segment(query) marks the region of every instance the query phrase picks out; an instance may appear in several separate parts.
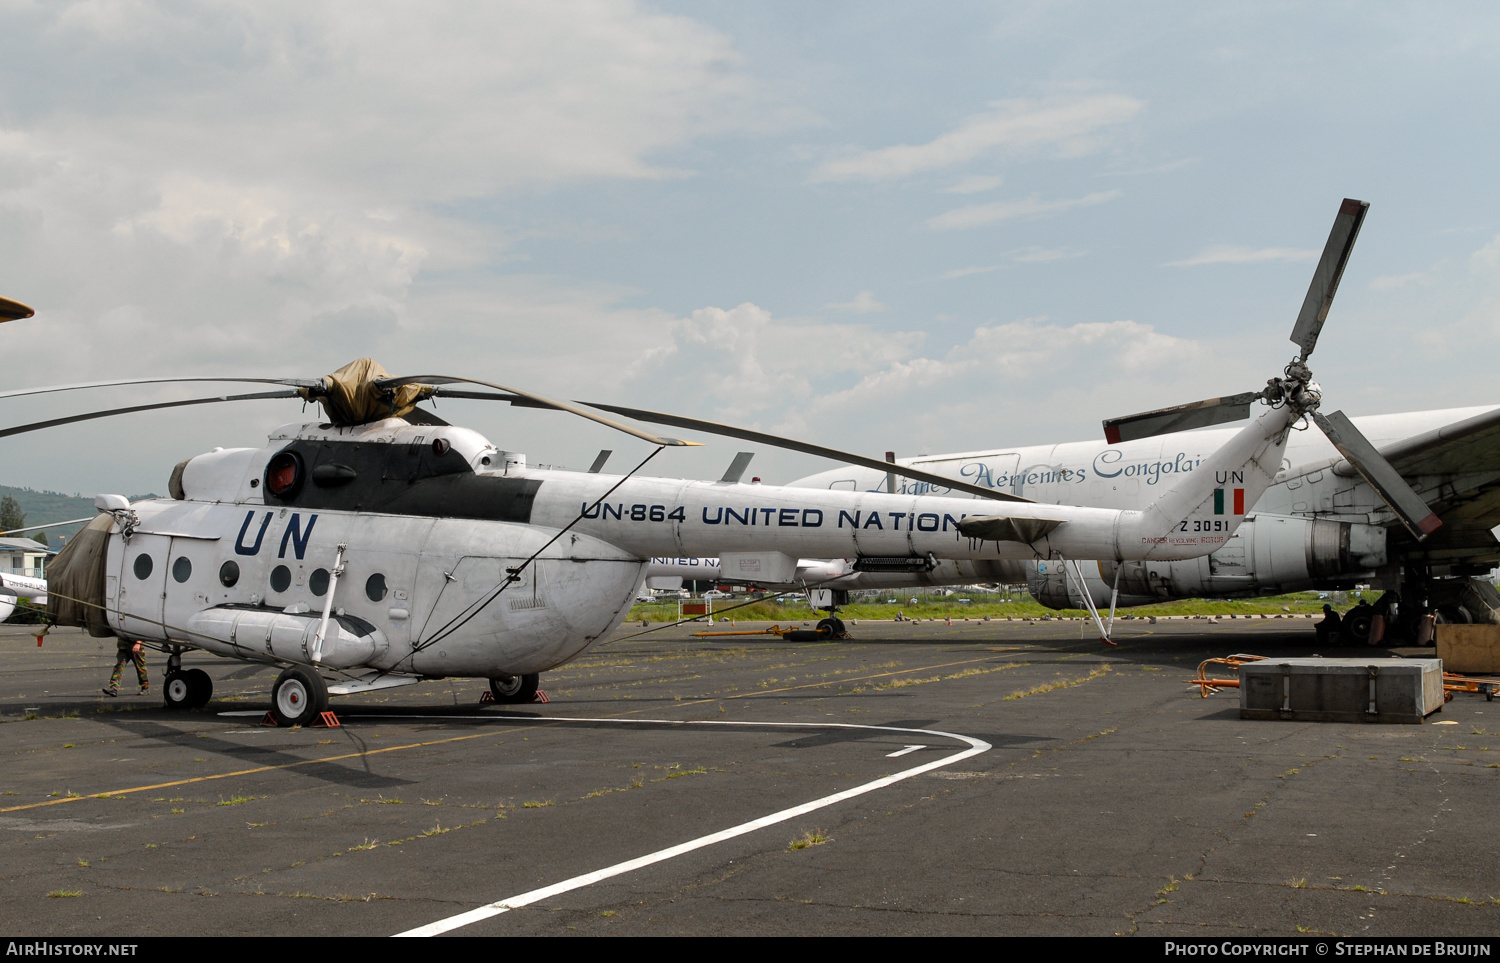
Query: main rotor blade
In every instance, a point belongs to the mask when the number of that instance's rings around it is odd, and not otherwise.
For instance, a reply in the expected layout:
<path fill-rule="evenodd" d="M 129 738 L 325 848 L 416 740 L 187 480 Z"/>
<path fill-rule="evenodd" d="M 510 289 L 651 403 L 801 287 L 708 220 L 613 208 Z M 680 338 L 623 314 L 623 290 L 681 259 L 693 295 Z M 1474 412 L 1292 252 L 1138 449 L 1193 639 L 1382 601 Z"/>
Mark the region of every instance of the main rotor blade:
<path fill-rule="evenodd" d="M 1249 417 L 1251 405 L 1261 395 L 1255 391 L 1217 398 L 1106 420 L 1102 423 L 1108 444 L 1116 444 L 1156 435 L 1242 420 Z"/>
<path fill-rule="evenodd" d="M 567 412 L 661 446 L 668 447 L 700 446 L 698 442 L 662 437 L 634 428 L 585 410 L 574 405 L 490 382 L 457 376 L 434 375 L 379 379 L 374 383 L 382 389 L 398 387 L 405 384 L 418 383 L 440 386 L 445 384 L 466 383 L 489 388 L 514 396 L 493 399 L 510 401 L 513 405 L 547 408 Z M 459 397 L 484 398 L 478 393 L 447 392 L 450 396 Z"/>
<path fill-rule="evenodd" d="M 1371 486 L 1417 540 L 1422 541 L 1442 524 L 1423 499 L 1411 488 L 1400 474 L 1374 447 L 1340 410 L 1327 416 L 1315 410 L 1311 415 L 1319 427 L 1345 458 Z"/>
<path fill-rule="evenodd" d="M 151 377 L 69 384 L 17 390 L 0 393 L 0 399 L 93 388 L 149 384 L 186 383 L 196 383 L 200 382 L 219 383 L 281 384 L 296 387 L 313 387 L 321 384 L 323 379 L 289 378 L 250 378 L 227 376 L 213 377 Z"/>
<path fill-rule="evenodd" d="M 34 316 L 34 310 L 23 303 L 0 296 L 0 322 L 25 319 Z"/>
<path fill-rule="evenodd" d="M 686 417 L 625 407 L 594 403 L 585 404 L 638 420 L 726 436 L 817 456 L 898 475 L 938 486 L 997 500 L 1033 503 L 1031 499 L 992 489 L 988 489 L 951 478 L 872 458 L 769 434 Z"/>
<path fill-rule="evenodd" d="M 95 411 L 8 428 L 0 429 L 0 438 L 84 421 L 143 411 L 234 401 L 291 398 L 301 398 L 296 390 L 266 392 L 154 403 L 114 409 Z"/>
<path fill-rule="evenodd" d="M 1306 361 L 1313 351 L 1369 205 L 1368 202 L 1345 198 L 1342 203 L 1316 269 L 1290 339 L 1301 348 L 1301 360 Z"/>

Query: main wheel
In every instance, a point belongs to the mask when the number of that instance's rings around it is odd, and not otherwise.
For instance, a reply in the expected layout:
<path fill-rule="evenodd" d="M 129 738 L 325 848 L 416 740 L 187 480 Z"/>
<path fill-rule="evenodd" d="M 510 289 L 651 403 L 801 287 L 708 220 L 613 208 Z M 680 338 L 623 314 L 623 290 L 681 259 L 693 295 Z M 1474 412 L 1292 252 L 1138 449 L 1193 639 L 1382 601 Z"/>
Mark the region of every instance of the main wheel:
<path fill-rule="evenodd" d="M 164 703 L 166 708 L 172 710 L 184 710 L 192 707 L 193 687 L 185 672 L 175 671 L 168 674 L 163 687 Z"/>
<path fill-rule="evenodd" d="M 273 686 L 270 710 L 278 725 L 285 727 L 306 725 L 328 708 L 329 701 L 326 683 L 316 672 L 301 666 L 292 666 L 282 672 Z"/>
<path fill-rule="evenodd" d="M 512 704 L 525 704 L 533 701 L 539 686 L 539 672 L 524 675 L 508 676 L 500 676 L 489 680 L 491 694 L 497 703 Z"/>
<path fill-rule="evenodd" d="M 187 680 L 189 691 L 189 700 L 186 708 L 194 709 L 203 708 L 210 700 L 213 693 L 213 683 L 211 678 L 204 670 L 195 668 L 186 671 L 180 674 Z"/>

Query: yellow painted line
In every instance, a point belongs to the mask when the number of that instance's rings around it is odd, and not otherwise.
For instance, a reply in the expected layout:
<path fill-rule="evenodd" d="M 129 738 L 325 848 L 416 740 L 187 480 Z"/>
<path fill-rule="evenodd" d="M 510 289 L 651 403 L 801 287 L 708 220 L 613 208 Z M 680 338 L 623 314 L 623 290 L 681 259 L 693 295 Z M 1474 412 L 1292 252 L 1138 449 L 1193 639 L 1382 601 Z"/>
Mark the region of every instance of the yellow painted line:
<path fill-rule="evenodd" d="M 293 768 L 312 764 L 332 762 L 407 749 L 433 746 L 489 736 L 493 732 L 483 732 L 440 740 L 374 749 L 277 765 L 265 766 L 118 790 L 62 798 L 0 809 L 0 814 L 43 807 L 88 799 L 97 799 L 174 787 L 232 777 Z"/>

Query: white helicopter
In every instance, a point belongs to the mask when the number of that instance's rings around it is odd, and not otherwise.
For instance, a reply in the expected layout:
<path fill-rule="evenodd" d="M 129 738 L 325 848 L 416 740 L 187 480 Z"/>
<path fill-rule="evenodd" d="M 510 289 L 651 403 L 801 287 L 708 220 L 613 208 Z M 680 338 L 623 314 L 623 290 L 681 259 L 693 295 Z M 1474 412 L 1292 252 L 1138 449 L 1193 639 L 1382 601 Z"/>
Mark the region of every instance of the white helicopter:
<path fill-rule="evenodd" d="M 1386 615 L 1391 637 L 1408 637 L 1422 612 L 1438 608 L 1447 618 L 1466 620 L 1474 608 L 1500 608 L 1500 598 L 1484 579 L 1469 579 L 1500 563 L 1500 544 L 1490 532 L 1500 520 L 1500 407 L 1396 414 L 1359 419 L 1363 432 L 1341 413 L 1309 416 L 1323 431 L 1294 434 L 1271 490 L 1249 506 L 1247 520 L 1215 553 L 1180 561 L 1100 559 L 1067 566 L 1045 559 L 942 560 L 922 571 L 856 566 L 853 559 L 803 559 L 793 583 L 766 586 L 784 590 L 809 581 L 838 590 L 991 582 L 1024 582 L 1037 599 L 1055 608 L 1136 605 L 1176 598 L 1267 594 L 1372 582 L 1397 589 L 1413 603 Z M 1217 448 L 1237 433 L 1232 429 L 1186 431 L 1244 418 L 1261 391 L 1105 421 L 1106 441 L 932 455 L 898 462 L 961 481 L 1057 504 L 1082 502 L 1127 509 L 1146 503 L 1160 487 L 1198 470 Z M 1306 369 L 1369 204 L 1348 198 L 1342 202 L 1290 339 L 1302 349 L 1285 372 L 1288 379 L 1306 377 Z M 951 490 L 923 482 L 899 481 L 888 465 L 837 468 L 788 483 L 791 487 L 945 494 Z M 652 577 L 721 578 L 705 559 L 654 559 Z M 688 419 L 611 408 L 651 421 L 689 428 L 704 427 Z M 1362 614 L 1349 627 L 1351 637 L 1363 642 L 1371 629 L 1370 615 Z M 724 570 L 726 581 L 752 581 Z"/>
<path fill-rule="evenodd" d="M 172 470 L 168 498 L 130 502 L 121 495 L 98 495 L 99 515 L 50 563 L 49 616 L 56 623 L 151 642 L 168 652 L 165 704 L 182 709 L 206 704 L 213 688 L 206 672 L 181 669 L 181 653 L 190 648 L 284 667 L 273 686 L 270 713 L 283 725 L 307 724 L 328 708 L 328 697 L 452 676 L 486 678 L 497 702 L 530 702 L 543 671 L 567 663 L 606 636 L 625 619 L 652 556 L 717 554 L 741 571 L 758 569 L 771 580 L 790 578 L 800 556 L 847 557 L 909 566 L 947 559 L 1063 558 L 1186 559 L 1212 552 L 1235 533 L 1244 511 L 1270 484 L 1294 422 L 1318 406 L 1318 392 L 1303 370 L 1275 380 L 1261 393 L 1269 408 L 1194 472 L 1140 511 L 1047 505 L 907 467 L 893 469 L 905 477 L 1002 502 L 1003 511 L 976 512 L 974 498 L 800 489 L 740 484 L 735 466 L 718 482 L 636 476 L 645 461 L 626 475 L 531 469 L 472 430 L 447 424 L 416 403 L 435 396 L 489 399 L 570 412 L 652 442 L 658 449 L 695 443 L 659 437 L 568 404 L 487 382 L 449 376 L 389 377 L 370 359 L 361 359 L 323 379 L 148 378 L 8 392 L 0 398 L 109 385 L 194 381 L 238 381 L 283 385 L 282 389 L 103 410 L 0 430 L 1 437 L 122 413 L 236 400 L 294 398 L 321 402 L 327 421 L 279 427 L 263 449 L 220 449 L 185 460 Z M 889 467 L 853 454 L 777 438 L 774 443 L 860 465 Z M 835 616 L 819 627 L 827 634 L 842 632 Z"/>

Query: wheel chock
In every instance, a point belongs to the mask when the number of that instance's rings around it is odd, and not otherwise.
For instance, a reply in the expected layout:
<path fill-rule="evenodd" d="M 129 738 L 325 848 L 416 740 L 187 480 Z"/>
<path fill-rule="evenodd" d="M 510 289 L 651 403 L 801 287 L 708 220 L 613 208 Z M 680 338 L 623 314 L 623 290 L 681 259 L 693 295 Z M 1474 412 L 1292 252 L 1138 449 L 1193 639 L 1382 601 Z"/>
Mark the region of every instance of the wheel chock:
<path fill-rule="evenodd" d="M 278 724 L 273 714 L 269 711 L 267 711 L 260 722 L 259 725 L 263 727 L 277 727 Z"/>
<path fill-rule="evenodd" d="M 483 691 L 479 700 L 479 704 L 483 705 L 487 704 L 491 704 L 495 702 L 495 700 L 492 692 L 487 689 Z"/>
<path fill-rule="evenodd" d="M 544 690 L 538 689 L 535 694 L 532 700 L 532 704 L 549 704 L 551 700 L 547 695 Z"/>
<path fill-rule="evenodd" d="M 310 725 L 310 727 L 319 728 L 340 728 L 341 724 L 334 711 L 323 711 Z"/>

